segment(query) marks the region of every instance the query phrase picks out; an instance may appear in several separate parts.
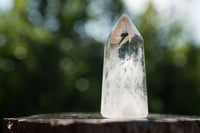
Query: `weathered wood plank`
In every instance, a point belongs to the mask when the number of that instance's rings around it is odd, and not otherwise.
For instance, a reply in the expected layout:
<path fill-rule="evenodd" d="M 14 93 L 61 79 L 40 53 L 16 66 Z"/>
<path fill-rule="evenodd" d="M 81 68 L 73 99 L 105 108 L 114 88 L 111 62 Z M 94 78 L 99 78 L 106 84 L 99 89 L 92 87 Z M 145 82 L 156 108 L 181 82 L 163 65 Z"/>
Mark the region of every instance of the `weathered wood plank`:
<path fill-rule="evenodd" d="M 158 133 L 156 132 L 163 133 L 200 133 L 200 117 L 184 116 L 166 115 L 154 114 L 150 114 L 147 118 L 135 119 L 107 119 L 103 118 L 100 114 L 96 113 L 87 114 L 81 113 L 62 113 L 60 114 L 49 114 L 35 115 L 26 117 L 14 118 L 5 118 L 3 121 L 3 133 Z"/>

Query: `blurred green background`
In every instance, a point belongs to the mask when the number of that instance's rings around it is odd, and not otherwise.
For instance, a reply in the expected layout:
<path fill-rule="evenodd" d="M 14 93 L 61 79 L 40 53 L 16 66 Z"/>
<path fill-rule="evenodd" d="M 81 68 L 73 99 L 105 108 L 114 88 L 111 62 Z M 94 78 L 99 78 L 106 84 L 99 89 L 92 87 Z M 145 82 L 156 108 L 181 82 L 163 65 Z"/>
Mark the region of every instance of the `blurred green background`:
<path fill-rule="evenodd" d="M 185 21 L 176 19 L 176 14 L 171 14 L 169 18 L 159 14 L 154 5 L 153 2 L 149 2 L 145 11 L 136 16 L 127 11 L 125 4 L 122 0 L 56 0 L 14 0 L 12 8 L 6 11 L 0 11 L 0 114 L 0 118 L 9 117 L 15 117 L 41 113 L 69 112 L 73 111 L 78 112 L 96 112 L 100 110 L 103 57 L 103 49 L 105 40 L 114 25 L 123 13 L 127 13 L 143 36 L 145 44 L 145 51 L 146 63 L 149 111 L 153 113 L 166 113 L 196 115 L 200 115 L 200 50 L 198 42 L 192 38 L 193 34 L 186 30 Z"/>

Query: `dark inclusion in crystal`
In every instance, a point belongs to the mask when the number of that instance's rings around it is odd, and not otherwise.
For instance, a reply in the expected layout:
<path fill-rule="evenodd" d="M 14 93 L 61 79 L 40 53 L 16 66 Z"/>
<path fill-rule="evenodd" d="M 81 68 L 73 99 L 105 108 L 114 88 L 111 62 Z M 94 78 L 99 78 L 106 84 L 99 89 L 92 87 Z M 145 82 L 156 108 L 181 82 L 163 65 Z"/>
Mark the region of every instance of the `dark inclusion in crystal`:
<path fill-rule="evenodd" d="M 139 49 L 141 48 L 143 51 L 143 39 L 142 37 L 136 28 L 128 17 L 127 15 L 123 15 L 120 19 L 118 23 L 116 25 L 111 35 L 110 40 L 110 44 L 112 48 L 118 48 L 118 56 L 122 59 L 123 59 L 127 56 L 133 56 L 133 58 L 135 61 L 138 60 Z"/>
<path fill-rule="evenodd" d="M 134 60 L 137 60 L 136 56 L 137 58 L 139 48 L 143 46 L 142 43 L 143 43 L 141 37 L 140 37 L 137 35 L 136 35 L 131 39 L 130 43 L 129 41 L 127 41 L 120 47 L 118 51 L 119 53 L 119 57 L 124 59 L 126 55 L 129 56 L 133 55 L 135 57 Z M 128 36 L 128 33 L 123 33 L 121 34 L 122 38 L 121 42 L 123 41 L 126 36 Z"/>
<path fill-rule="evenodd" d="M 121 36 L 122 40 L 121 38 L 120 44 L 128 35 L 128 33 L 122 33 Z"/>

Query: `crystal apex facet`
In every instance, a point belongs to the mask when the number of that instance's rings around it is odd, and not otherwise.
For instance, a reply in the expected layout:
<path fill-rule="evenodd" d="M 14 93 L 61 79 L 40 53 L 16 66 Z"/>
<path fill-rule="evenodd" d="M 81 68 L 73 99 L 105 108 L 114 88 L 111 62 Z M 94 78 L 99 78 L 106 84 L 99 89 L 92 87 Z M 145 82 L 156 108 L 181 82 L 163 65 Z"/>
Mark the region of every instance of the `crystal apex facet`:
<path fill-rule="evenodd" d="M 122 44 L 123 44 L 127 41 L 129 41 L 130 42 L 134 36 L 140 36 L 138 37 L 142 38 L 141 34 L 139 32 L 128 16 L 125 14 L 123 14 L 120 18 L 116 25 L 115 26 L 111 36 L 111 45 L 114 44 L 119 44 L 120 41 L 121 43 L 122 37 L 121 35 L 123 34 L 127 34 L 127 35 L 123 40 Z"/>

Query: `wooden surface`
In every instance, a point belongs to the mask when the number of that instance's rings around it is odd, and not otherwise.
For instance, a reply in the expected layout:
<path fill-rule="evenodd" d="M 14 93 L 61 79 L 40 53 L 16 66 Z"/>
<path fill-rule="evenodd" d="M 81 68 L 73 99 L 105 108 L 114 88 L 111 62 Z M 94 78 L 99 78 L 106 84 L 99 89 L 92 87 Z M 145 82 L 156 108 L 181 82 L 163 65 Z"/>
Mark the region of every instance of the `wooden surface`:
<path fill-rule="evenodd" d="M 26 117 L 16 118 L 5 118 L 3 121 L 3 133 L 200 133 L 200 117 L 184 116 L 167 115 L 155 114 L 150 114 L 147 118 L 135 119 L 107 119 L 103 118 L 100 114 L 96 113 L 87 114 L 81 113 L 63 113 L 59 114 L 49 114 L 35 115 Z"/>

